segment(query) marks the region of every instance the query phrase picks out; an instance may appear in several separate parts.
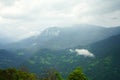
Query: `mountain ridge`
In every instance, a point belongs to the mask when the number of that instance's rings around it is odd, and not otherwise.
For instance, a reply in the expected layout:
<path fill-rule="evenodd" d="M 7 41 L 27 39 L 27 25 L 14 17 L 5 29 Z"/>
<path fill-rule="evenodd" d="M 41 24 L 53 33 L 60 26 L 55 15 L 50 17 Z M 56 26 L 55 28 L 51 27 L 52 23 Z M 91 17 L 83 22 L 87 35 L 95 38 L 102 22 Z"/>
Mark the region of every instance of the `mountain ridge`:
<path fill-rule="evenodd" d="M 56 27 L 52 27 L 44 30 L 41 34 L 37 36 L 33 36 L 29 38 L 23 40 L 19 42 L 13 43 L 8 46 L 10 46 L 14 48 L 28 48 L 26 47 L 33 48 L 40 48 L 57 49 L 63 49 L 71 47 L 74 47 L 80 45 L 87 45 L 104 39 L 118 34 L 120 33 L 120 27 L 110 28 L 101 27 L 92 25 L 78 25 L 76 26 L 68 27 L 64 28 Z"/>

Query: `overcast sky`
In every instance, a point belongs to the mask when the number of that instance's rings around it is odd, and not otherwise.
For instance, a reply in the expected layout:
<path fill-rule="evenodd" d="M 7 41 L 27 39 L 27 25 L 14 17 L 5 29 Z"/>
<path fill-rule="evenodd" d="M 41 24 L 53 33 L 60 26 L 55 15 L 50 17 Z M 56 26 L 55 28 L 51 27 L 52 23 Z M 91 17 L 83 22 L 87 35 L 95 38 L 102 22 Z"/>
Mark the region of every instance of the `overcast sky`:
<path fill-rule="evenodd" d="M 105 26 L 109 27 L 112 26 L 116 26 L 120 25 L 120 0 L 0 0 L 0 36 L 5 35 L 2 37 L 7 36 L 13 38 L 19 39 L 33 35 L 38 34 L 40 33 L 37 31 L 42 31 L 44 28 L 54 26 L 63 26 L 77 24 L 92 24 Z"/>

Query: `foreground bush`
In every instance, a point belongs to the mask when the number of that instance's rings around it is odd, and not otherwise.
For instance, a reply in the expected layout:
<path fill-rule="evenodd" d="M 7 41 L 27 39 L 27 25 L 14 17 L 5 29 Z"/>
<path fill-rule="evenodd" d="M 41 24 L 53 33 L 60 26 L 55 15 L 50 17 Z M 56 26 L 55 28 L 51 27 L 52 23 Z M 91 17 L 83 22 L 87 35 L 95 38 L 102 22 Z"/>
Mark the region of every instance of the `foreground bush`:
<path fill-rule="evenodd" d="M 76 68 L 74 71 L 69 74 L 68 79 L 69 80 L 88 80 L 84 73 L 82 72 L 81 68 Z"/>
<path fill-rule="evenodd" d="M 17 70 L 14 68 L 11 68 L 2 70 L 0 68 L 0 80 L 63 80 L 63 79 L 59 73 L 57 71 L 53 70 L 48 71 L 47 75 L 45 77 L 41 78 L 37 77 L 36 79 L 36 75 L 35 75 L 32 73 L 26 72 L 23 70 Z M 69 80 L 88 80 L 84 74 L 83 73 L 81 69 L 80 68 L 76 68 L 74 71 L 69 74 L 68 79 Z"/>
<path fill-rule="evenodd" d="M 8 68 L 10 69 L 0 70 L 0 80 L 36 80 L 36 78 L 34 74 L 26 72 L 19 70 L 17 70 L 13 68 Z"/>

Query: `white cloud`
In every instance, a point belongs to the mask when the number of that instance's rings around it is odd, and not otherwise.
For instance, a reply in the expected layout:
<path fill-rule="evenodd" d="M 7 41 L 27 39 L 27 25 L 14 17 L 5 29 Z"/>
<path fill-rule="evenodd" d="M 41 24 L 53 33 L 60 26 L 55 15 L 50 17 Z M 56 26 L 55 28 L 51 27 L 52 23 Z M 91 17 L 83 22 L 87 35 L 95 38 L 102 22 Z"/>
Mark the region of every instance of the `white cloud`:
<path fill-rule="evenodd" d="M 14 20 L 18 19 L 22 20 L 22 18 L 24 22 L 22 23 L 26 23 L 26 25 L 28 21 L 29 23 L 29 19 L 35 19 L 35 20 L 36 23 L 40 23 L 41 25 L 41 21 L 44 24 L 56 25 L 57 24 L 70 24 L 87 23 L 91 20 L 96 19 L 97 22 L 97 19 L 93 16 L 95 15 L 99 16 L 99 14 L 103 14 L 111 11 L 111 12 L 115 10 L 116 10 L 116 4 L 118 4 L 119 0 L 112 1 L 112 0 L 107 1 L 99 0 L 77 0 L 71 1 L 65 0 L 67 1 L 61 0 L 8 0 L 5 2 L 4 0 L 0 1 L 8 4 L 9 3 L 12 5 L 8 6 L 4 5 L 5 4 L 0 3 L 0 15 L 3 16 L 5 17 L 3 18 L 9 18 L 11 20 L 16 19 Z M 100 24 L 105 25 L 103 24 L 107 25 L 104 21 L 103 23 Z M 94 22 L 91 23 L 94 24 Z M 22 21 L 18 22 L 19 23 Z M 34 24 L 34 21 L 32 21 L 33 22 Z M 110 10 L 112 9 L 112 11 Z M 12 1 L 12 4 L 11 3 Z M 14 22 L 13 23 L 14 25 Z"/>
<path fill-rule="evenodd" d="M 3 17 L 0 16 L 0 22 L 3 23 L 6 21 Z"/>
<path fill-rule="evenodd" d="M 13 4 L 15 0 L 0 0 L 1 3 L 6 6 L 9 6 Z"/>
<path fill-rule="evenodd" d="M 90 52 L 86 49 L 75 49 L 75 52 L 79 55 L 81 55 L 87 57 L 95 57 L 94 54 Z"/>

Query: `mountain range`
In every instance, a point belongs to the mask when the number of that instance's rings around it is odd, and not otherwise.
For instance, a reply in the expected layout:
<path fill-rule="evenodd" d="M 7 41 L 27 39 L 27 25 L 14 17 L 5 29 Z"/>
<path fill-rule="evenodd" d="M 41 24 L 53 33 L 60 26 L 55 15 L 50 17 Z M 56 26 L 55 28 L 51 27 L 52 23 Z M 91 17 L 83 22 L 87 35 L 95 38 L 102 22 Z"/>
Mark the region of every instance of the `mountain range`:
<path fill-rule="evenodd" d="M 64 78 L 75 68 L 79 66 L 82 67 L 86 74 L 90 80 L 115 80 L 120 79 L 119 72 L 120 74 L 120 64 L 119 60 L 120 54 L 120 27 L 107 28 L 93 25 L 74 25 L 76 26 L 66 27 L 52 27 L 45 30 L 39 35 L 37 36 L 33 36 L 18 42 L 12 43 L 5 45 L 0 50 L 0 68 L 15 67 L 20 67 L 20 65 L 24 65 L 32 72 L 38 73 L 44 76 L 47 69 L 53 68 L 57 70 L 61 73 Z"/>
<path fill-rule="evenodd" d="M 115 35 L 120 34 L 120 27 L 108 28 L 92 25 L 74 25 L 76 26 L 66 27 L 51 27 L 47 29 L 44 30 L 40 35 L 34 36 L 28 38 L 15 43 L 12 43 L 6 46 L 9 48 L 17 48 L 15 49 L 24 48 L 30 48 L 34 49 L 38 48 L 37 49 L 41 48 L 42 50 L 42 48 L 53 49 L 59 50 L 60 49 L 64 49 L 77 46 L 80 45 L 82 46 L 90 44 L 107 38 Z"/>

